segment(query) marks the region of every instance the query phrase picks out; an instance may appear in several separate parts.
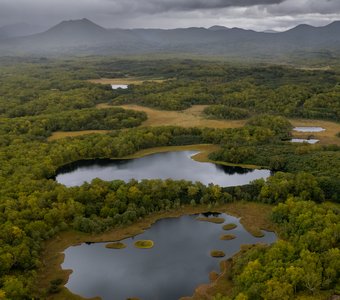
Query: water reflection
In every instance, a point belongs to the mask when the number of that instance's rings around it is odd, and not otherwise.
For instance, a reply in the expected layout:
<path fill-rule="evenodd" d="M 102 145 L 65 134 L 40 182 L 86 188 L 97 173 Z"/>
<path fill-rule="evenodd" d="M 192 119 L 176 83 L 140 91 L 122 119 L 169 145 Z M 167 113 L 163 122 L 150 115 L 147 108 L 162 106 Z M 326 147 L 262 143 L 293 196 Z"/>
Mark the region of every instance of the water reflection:
<path fill-rule="evenodd" d="M 66 166 L 58 170 L 56 178 L 57 181 L 68 186 L 77 186 L 86 182 L 90 182 L 95 178 L 100 178 L 107 181 L 118 180 L 128 181 L 132 179 L 140 180 L 143 179 L 166 179 L 198 181 L 207 184 L 211 183 L 223 186 L 235 186 L 247 184 L 256 179 L 270 177 L 270 170 L 256 170 L 218 165 L 211 163 L 202 163 L 192 160 L 191 156 L 198 152 L 192 151 L 181 151 L 175 152 L 158 153 L 136 159 L 124 160 L 101 160 L 79 161 Z"/>

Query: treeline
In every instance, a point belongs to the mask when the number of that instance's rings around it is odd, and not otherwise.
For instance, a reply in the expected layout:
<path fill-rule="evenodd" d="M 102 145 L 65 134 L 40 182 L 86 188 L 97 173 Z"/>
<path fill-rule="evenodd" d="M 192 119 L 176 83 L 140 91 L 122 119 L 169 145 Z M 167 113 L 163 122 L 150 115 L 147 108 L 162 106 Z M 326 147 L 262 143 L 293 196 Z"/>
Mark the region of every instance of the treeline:
<path fill-rule="evenodd" d="M 251 164 L 267 167 L 274 171 L 282 171 L 294 173 L 303 171 L 312 174 L 316 177 L 324 192 L 327 199 L 340 202 L 340 188 L 339 184 L 340 180 L 340 147 L 336 146 L 306 145 L 297 145 L 286 142 L 257 145 L 245 145 L 241 147 L 226 143 L 221 150 L 210 155 L 211 160 L 223 161 L 232 163 Z"/>
<path fill-rule="evenodd" d="M 127 110 L 120 108 L 109 108 L 107 109 L 86 109 L 71 111 L 67 111 L 45 115 L 40 115 L 36 117 L 26 117 L 10 119 L 0 119 L 0 144 L 8 145 L 11 141 L 11 137 L 16 140 L 21 136 L 27 140 L 36 140 L 43 139 L 51 135 L 52 132 L 57 131 L 70 131 L 93 130 L 111 130 L 136 127 L 148 118 L 145 113 L 131 110 Z M 1 134 L 3 138 L 2 141 Z"/>
<path fill-rule="evenodd" d="M 203 112 L 207 117 L 215 119 L 234 120 L 244 119 L 249 118 L 251 114 L 248 110 L 239 108 L 231 107 L 224 105 L 212 105 L 207 107 L 206 107 Z"/>

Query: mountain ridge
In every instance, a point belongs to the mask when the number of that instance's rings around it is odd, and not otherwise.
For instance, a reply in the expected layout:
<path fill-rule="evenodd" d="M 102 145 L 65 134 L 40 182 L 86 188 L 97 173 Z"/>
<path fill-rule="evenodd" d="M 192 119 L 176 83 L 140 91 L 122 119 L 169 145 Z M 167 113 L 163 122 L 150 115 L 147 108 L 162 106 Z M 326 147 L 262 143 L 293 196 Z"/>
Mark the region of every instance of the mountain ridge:
<path fill-rule="evenodd" d="M 317 27 L 305 24 L 301 24 L 284 32 L 258 32 L 253 30 L 238 28 L 229 28 L 217 25 L 208 28 L 198 27 L 167 29 L 113 29 L 105 28 L 88 19 L 84 18 L 75 20 L 66 20 L 59 23 L 44 32 L 23 37 L 8 38 L 0 44 L 0 54 L 33 53 L 44 53 L 48 54 L 59 53 L 70 53 L 75 54 L 79 53 L 96 54 L 132 54 L 162 52 L 171 53 L 184 53 L 232 56 L 273 56 L 282 55 L 296 51 L 301 51 L 340 50 L 340 21 L 335 21 L 325 26 Z"/>

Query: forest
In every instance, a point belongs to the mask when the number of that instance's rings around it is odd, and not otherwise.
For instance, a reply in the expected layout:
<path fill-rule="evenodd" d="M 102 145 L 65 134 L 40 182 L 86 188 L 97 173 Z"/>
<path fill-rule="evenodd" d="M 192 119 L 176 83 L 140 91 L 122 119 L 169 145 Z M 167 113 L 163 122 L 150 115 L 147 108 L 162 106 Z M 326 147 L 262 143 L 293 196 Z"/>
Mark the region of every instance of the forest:
<path fill-rule="evenodd" d="M 89 233 L 97 233 L 131 224 L 152 213 L 180 208 L 184 205 L 208 204 L 212 206 L 237 201 L 251 201 L 271 204 L 273 208 L 271 219 L 278 229 L 279 241 L 270 246 L 258 245 L 241 252 L 232 258 L 230 278 L 233 284 L 232 290 L 216 296 L 215 299 L 323 299 L 340 292 L 340 219 L 339 212 L 340 190 L 340 147 L 335 145 L 317 145 L 295 144 L 288 142 L 293 127 L 287 117 L 317 118 L 339 121 L 340 113 L 339 70 L 321 71 L 302 70 L 290 67 L 261 65 L 239 65 L 221 62 L 182 60 L 147 61 L 138 59 L 122 60 L 113 58 L 90 57 L 81 59 L 11 58 L 0 58 L 0 299 L 44 299 L 59 292 L 65 282 L 55 277 L 43 291 L 36 284 L 42 262 L 43 242 L 55 237 L 58 233 L 72 230 Z M 120 181 L 108 182 L 96 179 L 79 187 L 68 188 L 53 179 L 60 167 L 83 159 L 106 158 L 122 158 L 143 149 L 161 146 L 192 145 L 190 144 L 215 144 L 221 149 L 209 155 L 210 160 L 238 164 L 251 164 L 272 169 L 273 175 L 266 180 L 257 180 L 246 186 L 226 188 L 185 181 L 164 180 Z M 147 118 L 145 113 L 119 108 L 97 109 L 99 103 L 123 104 L 134 103 L 166 110 L 181 110 L 196 104 L 212 105 L 205 110 L 206 117 L 222 119 L 247 119 L 245 126 L 238 128 L 184 128 L 176 126 L 139 127 Z M 165 82 L 145 82 L 139 85 L 132 85 L 126 90 L 112 90 L 110 85 L 93 84 L 87 80 L 99 78 L 151 78 L 163 78 Z M 50 141 L 48 137 L 55 131 L 76 131 L 97 129 L 111 130 L 105 134 L 92 134 Z"/>

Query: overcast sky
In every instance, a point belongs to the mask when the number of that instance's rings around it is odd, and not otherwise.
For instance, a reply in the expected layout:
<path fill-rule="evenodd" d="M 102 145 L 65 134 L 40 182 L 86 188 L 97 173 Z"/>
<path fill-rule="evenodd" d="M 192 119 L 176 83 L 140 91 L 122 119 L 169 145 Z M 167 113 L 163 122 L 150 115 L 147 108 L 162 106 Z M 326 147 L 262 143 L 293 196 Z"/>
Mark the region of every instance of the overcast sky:
<path fill-rule="evenodd" d="M 318 26 L 327 24 L 335 20 L 340 20 L 340 0 L 0 0 L 0 26 L 14 23 L 23 22 L 39 25 L 52 26 L 63 20 L 76 19 L 85 17 L 105 27 L 117 28 L 135 28 L 139 27 L 148 28 L 168 28 L 197 26 L 198 27 L 208 27 L 216 24 L 231 27 L 238 27 L 257 30 L 265 30 L 269 29 L 284 30 L 302 23 Z"/>

